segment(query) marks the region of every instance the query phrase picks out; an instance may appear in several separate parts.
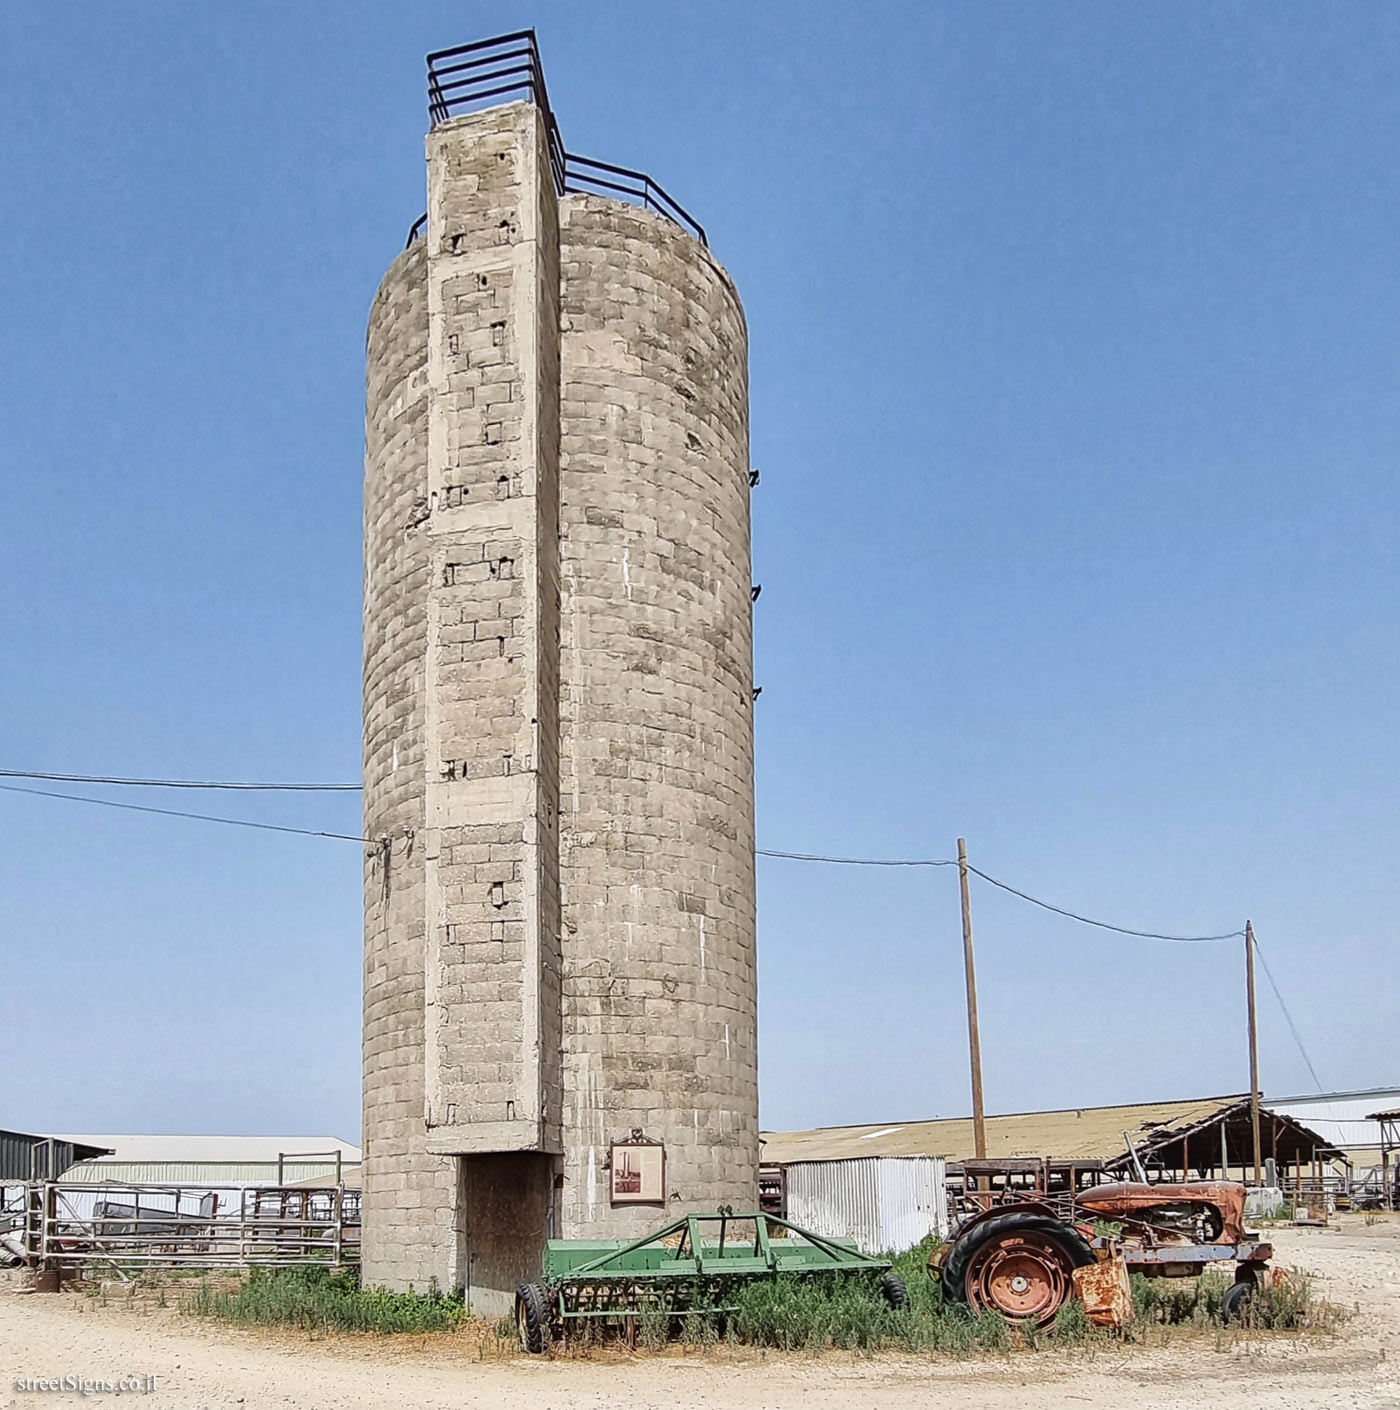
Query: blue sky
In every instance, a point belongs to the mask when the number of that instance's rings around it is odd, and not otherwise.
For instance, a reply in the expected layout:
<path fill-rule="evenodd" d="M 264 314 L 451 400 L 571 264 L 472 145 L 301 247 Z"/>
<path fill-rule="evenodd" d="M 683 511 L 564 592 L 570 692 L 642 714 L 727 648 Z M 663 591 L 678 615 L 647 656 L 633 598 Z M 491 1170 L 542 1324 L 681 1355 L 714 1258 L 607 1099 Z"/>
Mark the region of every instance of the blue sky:
<path fill-rule="evenodd" d="M 424 52 L 533 22 L 569 148 L 648 170 L 700 218 L 743 295 L 751 331 L 757 645 L 760 846 L 869 856 L 950 856 L 960 833 L 982 868 L 1046 899 L 1137 929 L 1231 931 L 1249 917 L 1326 1086 L 1400 1083 L 1395 954 L 1399 584 L 1395 570 L 1400 342 L 1400 11 L 1379 4 L 611 5 L 55 3 L 0 11 L 0 420 L 3 767 L 167 776 L 354 780 L 359 770 L 359 591 L 364 317 L 379 278 L 423 206 Z M 358 1133 L 360 856 L 354 844 L 201 825 L 0 792 L 3 1125 L 34 1129 Z M 761 1092 L 768 1127 L 955 1114 L 968 1108 L 957 887 L 952 872 L 832 869 L 760 862 Z M 988 1109 L 1171 1097 L 1247 1087 L 1241 948 L 1138 942 L 1073 925 L 979 884 L 974 891 Z M 160 795 L 138 801 L 355 833 L 358 799 Z M 1308 1090 L 1309 1077 L 1267 987 L 1261 994 L 1263 1082 L 1273 1092 Z"/>

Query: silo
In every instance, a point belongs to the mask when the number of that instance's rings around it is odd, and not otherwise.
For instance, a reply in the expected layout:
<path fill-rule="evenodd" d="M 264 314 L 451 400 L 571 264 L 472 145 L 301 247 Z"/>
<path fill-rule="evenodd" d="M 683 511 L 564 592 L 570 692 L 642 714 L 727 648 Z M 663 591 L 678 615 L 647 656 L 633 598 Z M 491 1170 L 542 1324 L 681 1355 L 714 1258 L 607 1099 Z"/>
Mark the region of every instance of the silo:
<path fill-rule="evenodd" d="M 529 99 L 459 114 L 434 89 L 426 224 L 387 273 L 370 313 L 365 508 L 365 1280 L 371 1285 L 469 1287 L 477 1311 L 506 1311 L 516 1283 L 535 1275 L 545 1237 L 622 1234 L 654 1225 L 672 1211 L 757 1203 L 752 703 L 745 321 L 733 286 L 702 240 L 654 211 L 576 190 L 533 57 Z M 622 1199 L 608 1169 L 615 1144 L 637 1141 L 665 1150 L 665 1184 L 648 1204 Z"/>
<path fill-rule="evenodd" d="M 424 825 L 424 677 L 428 558 L 424 523 L 427 501 L 427 296 L 425 246 L 417 241 L 390 266 L 372 303 L 367 340 L 366 461 L 364 487 L 364 836 L 376 840 L 367 850 L 365 881 L 363 1080 L 364 1142 L 376 1152 L 364 1171 L 364 1262 L 385 1280 L 424 1288 L 434 1276 L 445 1287 L 454 1279 L 453 1253 L 424 1215 L 426 1208 L 450 1208 L 456 1177 L 450 1160 L 428 1158 L 424 1146 L 424 872 L 418 840 Z"/>
<path fill-rule="evenodd" d="M 610 1208 L 607 1163 L 610 1144 L 634 1128 L 666 1145 L 666 1206 L 673 1210 L 753 1205 L 756 1191 L 757 1123 L 751 624 L 746 327 L 730 278 L 699 240 L 659 214 L 595 195 L 568 195 L 561 202 L 562 885 L 564 898 L 565 1214 L 569 1229 L 583 1235 L 643 1231 L 659 1217 L 655 1207 Z"/>

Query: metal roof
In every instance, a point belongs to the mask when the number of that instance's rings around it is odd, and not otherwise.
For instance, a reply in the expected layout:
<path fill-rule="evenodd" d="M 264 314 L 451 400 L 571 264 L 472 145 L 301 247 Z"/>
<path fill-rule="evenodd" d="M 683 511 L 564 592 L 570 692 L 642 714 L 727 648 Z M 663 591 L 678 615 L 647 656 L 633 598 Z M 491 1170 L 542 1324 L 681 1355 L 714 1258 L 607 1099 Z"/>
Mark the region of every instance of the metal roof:
<path fill-rule="evenodd" d="M 192 1187 L 233 1185 L 266 1185 L 311 1183 L 329 1186 L 335 1184 L 336 1166 L 332 1161 L 299 1159 L 287 1162 L 280 1170 L 277 1162 L 156 1162 L 148 1161 L 126 1162 L 106 1159 L 85 1161 L 74 1165 L 62 1176 L 66 1182 L 93 1184 L 153 1184 Z M 344 1183 L 348 1183 L 347 1172 L 360 1169 L 358 1162 L 343 1162 L 339 1170 Z"/>
<path fill-rule="evenodd" d="M 143 1163 L 168 1165 L 215 1164 L 276 1164 L 279 1156 L 321 1156 L 333 1162 L 338 1151 L 343 1162 L 361 1160 L 361 1148 L 330 1136 L 129 1135 L 65 1135 L 56 1139 L 100 1147 L 110 1152 L 109 1162 L 122 1164 Z"/>
<path fill-rule="evenodd" d="M 63 1173 L 77 1161 L 111 1153 L 108 1147 L 71 1137 L 52 1137 L 0 1129 L 0 1180 L 24 1180 L 50 1178 Z"/>
<path fill-rule="evenodd" d="M 1347 1092 L 1323 1093 L 1269 1100 L 1270 1109 L 1305 1123 L 1335 1145 L 1359 1154 L 1370 1148 L 1378 1149 L 1381 1142 L 1380 1126 L 1372 1117 L 1382 1108 L 1400 1105 L 1400 1088 L 1389 1087 Z"/>
<path fill-rule="evenodd" d="M 1275 1096 L 1266 1093 L 1264 1098 L 1272 1107 L 1284 1104 L 1346 1101 L 1353 1098 L 1366 1099 L 1390 1096 L 1400 1098 L 1400 1086 L 1382 1086 L 1367 1088 L 1323 1093 L 1319 1092 Z"/>
<path fill-rule="evenodd" d="M 1247 1093 L 1168 1102 L 1078 1108 L 987 1116 L 986 1125 L 988 1158 L 1032 1157 L 1113 1162 L 1126 1158 L 1125 1131 L 1140 1153 L 1235 1111 L 1249 1099 Z M 824 1128 L 800 1132 L 762 1132 L 761 1158 L 765 1163 L 784 1164 L 804 1160 L 846 1159 L 865 1156 L 943 1155 L 952 1163 L 975 1157 L 973 1125 L 970 1116 L 924 1121 Z"/>

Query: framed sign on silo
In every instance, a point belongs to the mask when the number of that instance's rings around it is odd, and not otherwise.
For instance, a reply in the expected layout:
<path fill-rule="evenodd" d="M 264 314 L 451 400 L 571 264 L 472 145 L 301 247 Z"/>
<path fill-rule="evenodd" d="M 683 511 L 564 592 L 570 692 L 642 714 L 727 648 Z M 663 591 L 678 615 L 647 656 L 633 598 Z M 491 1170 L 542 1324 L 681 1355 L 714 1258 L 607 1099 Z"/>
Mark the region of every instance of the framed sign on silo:
<path fill-rule="evenodd" d="M 610 1149 L 610 1198 L 613 1205 L 644 1204 L 665 1205 L 665 1148 L 663 1143 L 645 1138 L 641 1131 L 634 1129 L 628 1140 L 612 1142 Z"/>

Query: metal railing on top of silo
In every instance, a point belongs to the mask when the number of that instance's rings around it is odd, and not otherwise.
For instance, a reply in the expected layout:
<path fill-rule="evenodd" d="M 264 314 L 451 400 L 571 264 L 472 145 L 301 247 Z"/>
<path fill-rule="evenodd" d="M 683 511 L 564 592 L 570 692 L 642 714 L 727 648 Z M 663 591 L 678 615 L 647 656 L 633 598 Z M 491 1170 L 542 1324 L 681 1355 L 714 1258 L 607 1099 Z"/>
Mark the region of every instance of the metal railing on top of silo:
<path fill-rule="evenodd" d="M 591 191 L 623 196 L 668 219 L 690 232 L 704 245 L 708 244 L 704 228 L 662 188 L 643 172 L 566 153 L 565 160 L 565 193 L 585 194 Z"/>
<path fill-rule="evenodd" d="M 434 127 L 456 115 L 488 100 L 523 94 L 541 110 L 545 123 L 551 168 L 558 195 L 564 192 L 566 153 L 550 104 L 533 28 L 428 54 L 429 119 Z"/>
<path fill-rule="evenodd" d="M 598 193 L 619 196 L 667 218 L 708 246 L 705 230 L 693 216 L 644 172 L 567 153 L 551 107 L 533 28 L 430 53 L 428 57 L 428 111 L 432 127 L 498 98 L 522 95 L 540 109 L 545 125 L 552 174 L 557 195 Z M 425 232 L 426 214 L 411 226 L 405 249 Z"/>

